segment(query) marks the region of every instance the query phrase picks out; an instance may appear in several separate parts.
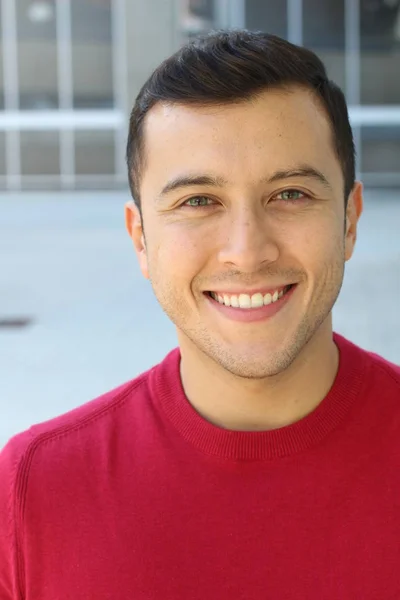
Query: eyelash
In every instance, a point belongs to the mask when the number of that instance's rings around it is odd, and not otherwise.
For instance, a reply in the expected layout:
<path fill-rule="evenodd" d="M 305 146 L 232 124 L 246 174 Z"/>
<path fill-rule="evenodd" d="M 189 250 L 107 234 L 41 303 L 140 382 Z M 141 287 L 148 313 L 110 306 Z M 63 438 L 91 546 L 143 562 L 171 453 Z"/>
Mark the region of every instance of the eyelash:
<path fill-rule="evenodd" d="M 281 199 L 281 201 L 288 204 L 295 203 L 302 200 L 310 198 L 310 196 L 301 190 L 294 188 L 289 188 L 278 193 L 274 198 L 282 194 L 291 193 L 295 192 L 302 195 L 302 197 L 294 200 L 287 199 L 285 200 Z M 184 202 L 182 206 L 186 208 L 191 208 L 195 209 L 202 208 L 210 208 L 214 204 L 191 206 L 187 203 L 194 199 L 203 199 L 210 200 L 214 202 L 212 198 L 204 195 L 196 195 L 191 197 Z"/>

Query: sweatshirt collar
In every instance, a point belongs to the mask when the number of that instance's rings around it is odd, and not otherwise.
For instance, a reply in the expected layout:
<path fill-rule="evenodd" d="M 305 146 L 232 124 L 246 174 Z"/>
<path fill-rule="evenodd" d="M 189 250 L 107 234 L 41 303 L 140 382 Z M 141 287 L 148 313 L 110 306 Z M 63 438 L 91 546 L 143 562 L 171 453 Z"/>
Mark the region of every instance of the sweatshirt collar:
<path fill-rule="evenodd" d="M 313 411 L 295 423 L 278 429 L 263 431 L 233 431 L 212 424 L 199 414 L 189 402 L 184 392 L 180 375 L 180 361 L 181 357 L 179 349 L 174 350 L 152 371 L 151 375 L 154 400 L 181 436 L 202 452 L 217 457 L 236 460 L 270 460 L 295 454 L 317 445 L 342 422 L 360 394 L 361 387 L 366 378 L 367 353 L 362 350 L 338 334 L 334 334 L 334 340 L 339 350 L 339 367 L 333 386 L 325 397 Z"/>

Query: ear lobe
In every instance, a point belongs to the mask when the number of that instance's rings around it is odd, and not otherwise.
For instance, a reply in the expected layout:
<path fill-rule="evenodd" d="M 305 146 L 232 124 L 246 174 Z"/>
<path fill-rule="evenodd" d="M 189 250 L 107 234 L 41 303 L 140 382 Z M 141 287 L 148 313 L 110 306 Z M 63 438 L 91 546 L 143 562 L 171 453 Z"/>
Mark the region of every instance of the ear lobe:
<path fill-rule="evenodd" d="M 139 209 L 133 201 L 130 201 L 125 204 L 125 225 L 129 235 L 132 240 L 142 273 L 145 278 L 149 280 L 147 254 L 141 215 Z"/>

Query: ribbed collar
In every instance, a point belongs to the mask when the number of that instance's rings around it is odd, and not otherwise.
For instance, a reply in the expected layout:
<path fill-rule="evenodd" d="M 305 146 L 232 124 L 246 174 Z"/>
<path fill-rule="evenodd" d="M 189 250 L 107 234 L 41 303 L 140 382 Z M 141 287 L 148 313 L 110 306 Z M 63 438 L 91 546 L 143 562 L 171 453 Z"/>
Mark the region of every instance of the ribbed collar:
<path fill-rule="evenodd" d="M 340 354 L 338 373 L 331 389 L 327 395 L 313 411 L 300 420 L 288 426 L 268 431 L 234 431 L 222 428 L 211 423 L 197 413 L 185 395 L 180 376 L 180 350 L 175 348 L 150 374 L 150 383 L 153 393 L 153 399 L 159 409 L 163 411 L 173 425 L 184 438 L 204 453 L 218 457 L 237 460 L 269 460 L 291 455 L 305 450 L 317 444 L 340 424 L 359 395 L 366 378 L 368 354 L 338 334 L 333 335 Z"/>

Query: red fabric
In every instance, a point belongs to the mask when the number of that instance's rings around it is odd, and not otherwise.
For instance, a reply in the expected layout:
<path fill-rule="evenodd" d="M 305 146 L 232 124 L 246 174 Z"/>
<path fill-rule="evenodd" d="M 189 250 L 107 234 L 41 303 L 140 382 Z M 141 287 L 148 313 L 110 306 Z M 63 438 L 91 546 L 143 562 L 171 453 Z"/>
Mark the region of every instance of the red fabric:
<path fill-rule="evenodd" d="M 133 381 L 69 413 L 13 437 L 0 455 L 0 600 L 30 600 L 240 600 L 392 600 L 400 598 L 400 369 L 376 356 L 365 352 L 338 336 L 334 336 L 340 349 L 340 369 L 332 390 L 311 414 L 291 426 L 268 432 L 236 432 L 220 429 L 201 418 L 186 400 L 179 379 L 179 351 L 173 351 L 163 363 Z"/>

